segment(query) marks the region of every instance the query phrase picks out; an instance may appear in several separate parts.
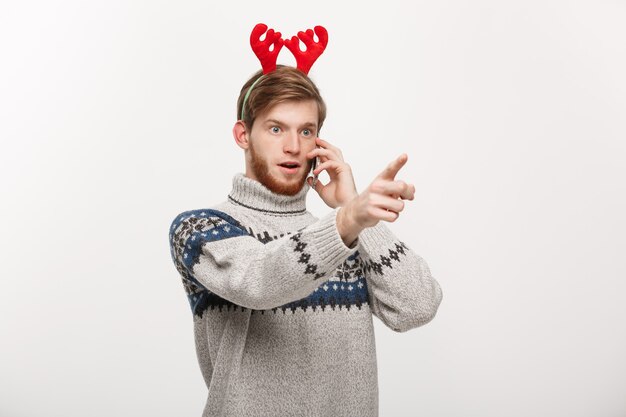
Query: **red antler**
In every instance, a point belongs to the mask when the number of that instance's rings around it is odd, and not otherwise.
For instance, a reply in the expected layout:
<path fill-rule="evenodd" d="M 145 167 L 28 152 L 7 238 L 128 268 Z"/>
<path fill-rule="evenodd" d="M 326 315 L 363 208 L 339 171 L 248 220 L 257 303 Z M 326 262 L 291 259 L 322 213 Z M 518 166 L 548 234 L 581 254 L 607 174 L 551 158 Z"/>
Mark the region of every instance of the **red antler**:
<path fill-rule="evenodd" d="M 268 29 L 267 25 L 260 23 L 253 28 L 251 33 L 250 40 L 251 47 L 261 63 L 263 69 L 263 73 L 266 74 L 276 69 L 276 62 L 278 54 L 283 45 L 283 40 L 280 32 L 275 32 L 270 28 L 262 42 L 259 37 Z M 274 49 L 270 52 L 270 48 L 273 43 Z"/>
<path fill-rule="evenodd" d="M 285 46 L 292 52 L 296 59 L 297 67 L 307 75 L 311 67 L 318 57 L 322 54 L 326 47 L 328 42 L 328 34 L 326 29 L 321 26 L 315 26 L 315 33 L 319 39 L 319 42 L 315 42 L 313 35 L 314 34 L 313 30 L 309 29 L 305 32 L 299 31 L 297 37 L 293 36 L 290 40 L 288 39 L 284 40 Z M 299 40 L 300 40 L 306 45 L 306 51 L 300 51 Z"/>

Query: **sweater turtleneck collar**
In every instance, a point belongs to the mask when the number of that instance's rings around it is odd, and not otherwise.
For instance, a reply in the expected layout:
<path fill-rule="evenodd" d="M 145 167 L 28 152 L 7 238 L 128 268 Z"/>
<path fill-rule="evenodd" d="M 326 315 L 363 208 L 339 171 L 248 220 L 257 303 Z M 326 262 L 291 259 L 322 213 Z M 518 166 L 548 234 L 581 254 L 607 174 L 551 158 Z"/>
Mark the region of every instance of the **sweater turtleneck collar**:
<path fill-rule="evenodd" d="M 273 192 L 261 183 L 246 176 L 241 172 L 234 175 L 232 183 L 232 189 L 228 196 L 229 200 L 234 203 L 248 208 L 271 214 L 301 214 L 306 212 L 306 195 L 310 188 L 309 184 L 305 182 L 302 189 L 296 194 L 292 196 L 278 194 Z"/>

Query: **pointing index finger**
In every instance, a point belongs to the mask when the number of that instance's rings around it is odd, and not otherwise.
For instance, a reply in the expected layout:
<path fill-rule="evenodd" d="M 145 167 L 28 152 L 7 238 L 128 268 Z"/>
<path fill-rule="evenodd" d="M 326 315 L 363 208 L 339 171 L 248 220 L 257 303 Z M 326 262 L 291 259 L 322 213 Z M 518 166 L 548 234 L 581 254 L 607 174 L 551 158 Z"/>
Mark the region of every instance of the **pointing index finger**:
<path fill-rule="evenodd" d="M 396 175 L 403 166 L 404 166 L 408 159 L 408 155 L 405 153 L 403 153 L 388 165 L 382 172 L 379 177 L 390 180 L 394 180 Z"/>

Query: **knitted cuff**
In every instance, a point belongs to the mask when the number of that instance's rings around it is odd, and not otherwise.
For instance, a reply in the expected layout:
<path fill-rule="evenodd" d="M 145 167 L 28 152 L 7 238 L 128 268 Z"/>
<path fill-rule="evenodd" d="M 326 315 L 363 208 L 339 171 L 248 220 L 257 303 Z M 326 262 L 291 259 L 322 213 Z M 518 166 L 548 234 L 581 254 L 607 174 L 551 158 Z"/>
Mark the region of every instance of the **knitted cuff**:
<path fill-rule="evenodd" d="M 404 243 L 403 244 L 381 220 L 377 225 L 364 229 L 359 235 L 359 245 L 362 250 L 360 252 L 364 259 L 366 270 L 371 268 L 381 276 L 385 267 L 392 267 L 392 264 L 400 261 L 402 257 L 406 255 L 409 249 Z"/>
<path fill-rule="evenodd" d="M 346 246 L 341 237 L 337 229 L 336 219 L 340 206 L 328 214 L 320 219 L 310 231 L 312 238 L 311 242 L 316 249 L 317 254 L 324 265 L 337 266 L 341 264 L 345 259 L 355 253 L 359 247 L 356 244 L 351 247 Z"/>
<path fill-rule="evenodd" d="M 384 250 L 385 246 L 388 246 L 397 239 L 383 221 L 379 221 L 375 226 L 366 228 L 361 231 L 359 235 L 359 241 L 361 246 L 369 253 L 375 253 Z"/>

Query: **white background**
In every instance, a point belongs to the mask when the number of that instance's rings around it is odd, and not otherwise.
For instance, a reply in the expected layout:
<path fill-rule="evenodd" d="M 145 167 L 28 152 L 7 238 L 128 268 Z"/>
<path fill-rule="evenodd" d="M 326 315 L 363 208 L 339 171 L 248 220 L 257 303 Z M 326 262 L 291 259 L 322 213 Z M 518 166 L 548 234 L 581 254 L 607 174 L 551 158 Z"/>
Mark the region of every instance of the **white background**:
<path fill-rule="evenodd" d="M 260 66 L 248 45 L 249 33 L 256 22 L 265 22 L 288 36 L 320 23 L 330 31 L 330 45 L 310 71 L 330 110 L 321 137 L 340 147 L 353 169 L 359 192 L 395 157 L 406 151 L 410 159 L 397 178 L 416 184 L 417 194 L 391 229 L 426 261 L 445 292 L 438 314 L 430 324 L 403 334 L 393 332 L 376 319 L 381 416 L 477 416 L 626 417 L 625 159 L 626 155 L 626 3 L 622 1 L 480 1 L 341 3 L 337 1 L 296 2 L 116 1 L 3 2 L 0 11 L 0 182 L 1 186 L 0 415 L 4 417 L 57 416 L 200 416 L 207 394 L 195 356 L 191 311 L 169 253 L 168 227 L 178 213 L 225 201 L 234 173 L 244 171 L 243 153 L 231 136 L 238 89 Z M 308 209 L 319 217 L 329 211 L 312 189 L 308 196 Z M 284 48 L 278 62 L 295 66 L 294 57 Z"/>

